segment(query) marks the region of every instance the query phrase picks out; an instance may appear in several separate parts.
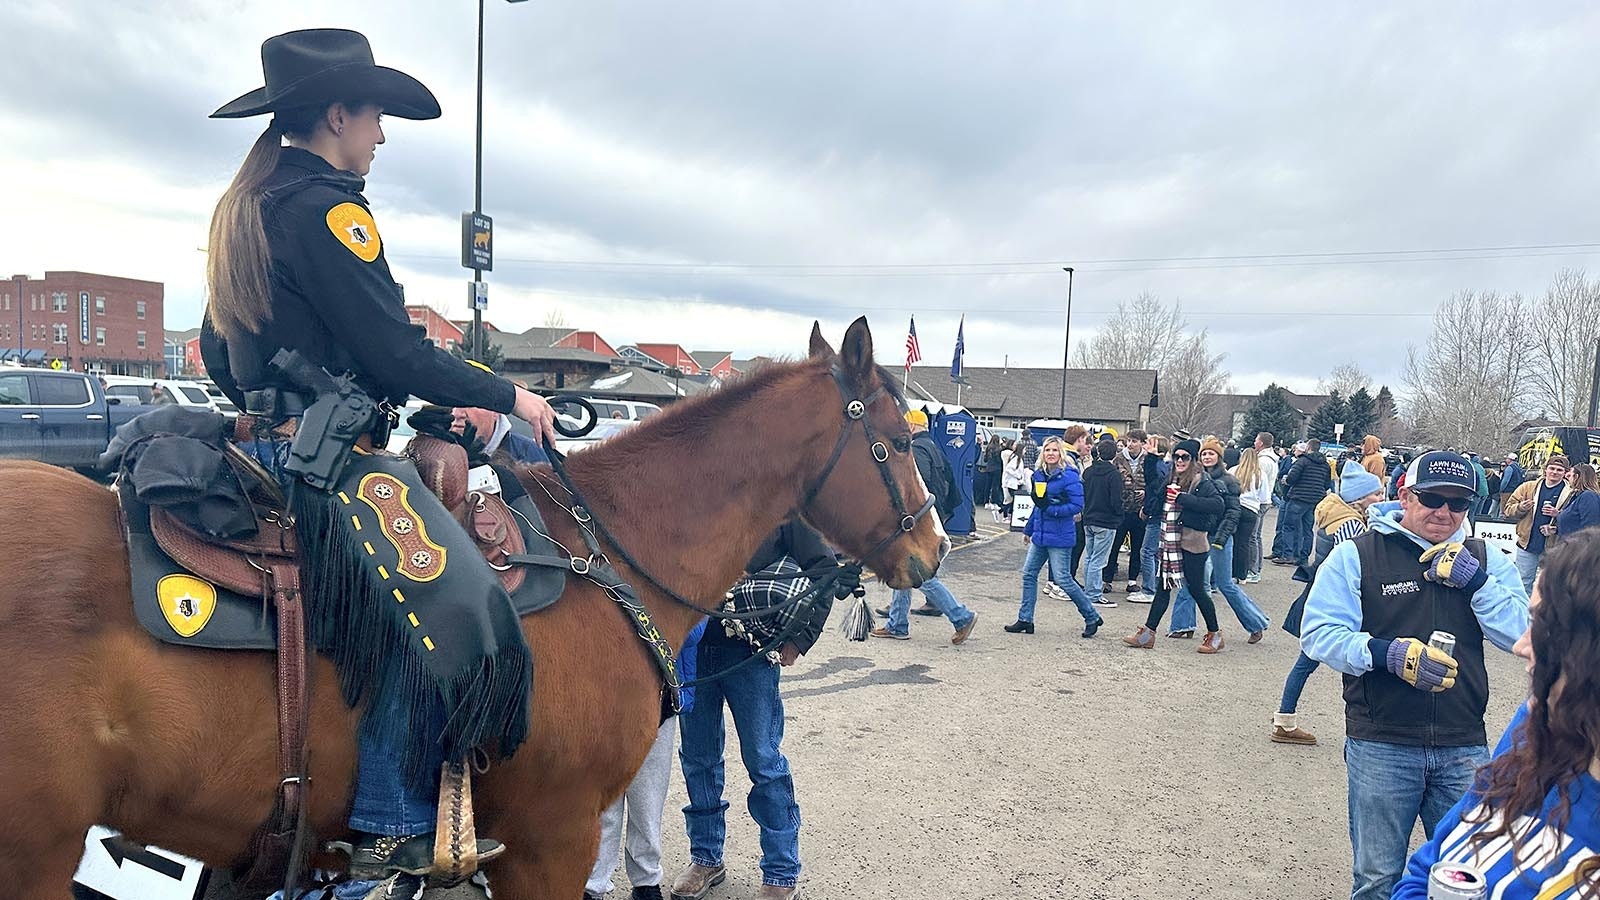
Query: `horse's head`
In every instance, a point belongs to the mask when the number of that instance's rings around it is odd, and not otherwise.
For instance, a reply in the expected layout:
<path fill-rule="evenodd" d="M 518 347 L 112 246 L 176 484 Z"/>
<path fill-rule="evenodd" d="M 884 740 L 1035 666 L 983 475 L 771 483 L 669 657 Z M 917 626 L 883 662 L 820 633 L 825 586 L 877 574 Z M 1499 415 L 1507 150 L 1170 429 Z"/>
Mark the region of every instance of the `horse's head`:
<path fill-rule="evenodd" d="M 950 545 L 936 509 L 915 464 L 901 396 L 893 377 L 874 362 L 871 333 L 863 316 L 850 325 L 840 351 L 836 353 L 814 324 L 809 357 L 826 376 L 828 385 L 817 390 L 831 402 L 825 404 L 838 429 L 823 428 L 825 433 L 838 435 L 832 443 L 815 448 L 822 460 L 802 499 L 803 516 L 841 550 L 860 559 L 893 588 L 917 587 L 933 575 Z"/>

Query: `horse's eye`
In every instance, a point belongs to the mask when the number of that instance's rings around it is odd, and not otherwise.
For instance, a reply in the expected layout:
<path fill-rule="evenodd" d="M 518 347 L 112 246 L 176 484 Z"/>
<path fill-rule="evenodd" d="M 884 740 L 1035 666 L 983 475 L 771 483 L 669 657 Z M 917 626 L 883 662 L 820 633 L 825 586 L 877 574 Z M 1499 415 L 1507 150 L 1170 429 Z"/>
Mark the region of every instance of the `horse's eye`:
<path fill-rule="evenodd" d="M 911 439 L 909 435 L 901 435 L 893 439 L 893 445 L 896 451 L 902 453 L 909 452 L 911 445 Z"/>

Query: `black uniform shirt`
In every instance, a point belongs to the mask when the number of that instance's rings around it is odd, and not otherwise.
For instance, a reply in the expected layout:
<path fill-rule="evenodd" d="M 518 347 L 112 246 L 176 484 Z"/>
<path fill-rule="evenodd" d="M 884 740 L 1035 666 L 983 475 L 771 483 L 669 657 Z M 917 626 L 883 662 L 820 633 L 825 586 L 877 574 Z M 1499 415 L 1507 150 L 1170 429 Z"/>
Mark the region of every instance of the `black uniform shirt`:
<path fill-rule="evenodd" d="M 282 380 L 267 364 L 279 348 L 293 349 L 333 374 L 352 373 L 371 396 L 401 404 L 409 394 L 443 406 L 481 407 L 508 414 L 515 405 L 515 388 L 509 381 L 461 361 L 429 341 L 423 328 L 409 323 L 402 293 L 386 264 L 382 239 L 362 194 L 363 178 L 335 168 L 314 153 L 291 147 L 282 149 L 280 163 L 265 184 L 263 215 L 271 260 L 270 287 L 271 319 L 257 332 L 224 341 L 207 319 L 202 328 L 201 346 L 208 372 L 238 406 L 244 407 L 241 391 L 272 387 L 300 389 Z"/>

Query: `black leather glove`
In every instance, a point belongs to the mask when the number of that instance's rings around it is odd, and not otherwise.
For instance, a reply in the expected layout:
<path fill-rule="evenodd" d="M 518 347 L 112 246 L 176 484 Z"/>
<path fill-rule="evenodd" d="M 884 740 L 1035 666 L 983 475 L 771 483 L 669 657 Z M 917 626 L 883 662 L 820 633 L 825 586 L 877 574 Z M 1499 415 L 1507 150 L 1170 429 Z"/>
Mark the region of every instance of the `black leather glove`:
<path fill-rule="evenodd" d="M 460 437 L 451 431 L 452 419 L 452 408 L 435 405 L 426 405 L 407 417 L 407 421 L 418 433 L 457 443 Z"/>
<path fill-rule="evenodd" d="M 834 599 L 843 599 L 858 591 L 862 591 L 861 579 L 863 570 L 860 564 L 854 562 L 839 566 L 834 585 Z"/>

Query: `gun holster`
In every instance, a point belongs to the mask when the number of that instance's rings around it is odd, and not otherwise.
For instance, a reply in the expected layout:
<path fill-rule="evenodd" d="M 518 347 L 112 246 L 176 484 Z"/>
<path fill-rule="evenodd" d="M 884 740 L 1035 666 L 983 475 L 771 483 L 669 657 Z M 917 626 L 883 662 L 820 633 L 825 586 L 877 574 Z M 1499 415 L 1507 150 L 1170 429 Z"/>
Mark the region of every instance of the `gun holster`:
<path fill-rule="evenodd" d="M 371 429 L 377 414 L 377 406 L 371 398 L 359 390 L 351 389 L 344 393 L 324 393 L 303 414 L 291 445 L 289 458 L 283 467 L 316 490 L 331 491 L 338 482 L 355 442 Z"/>

